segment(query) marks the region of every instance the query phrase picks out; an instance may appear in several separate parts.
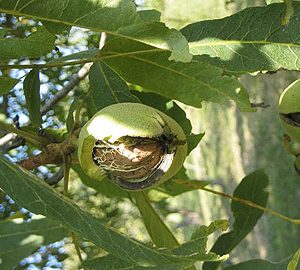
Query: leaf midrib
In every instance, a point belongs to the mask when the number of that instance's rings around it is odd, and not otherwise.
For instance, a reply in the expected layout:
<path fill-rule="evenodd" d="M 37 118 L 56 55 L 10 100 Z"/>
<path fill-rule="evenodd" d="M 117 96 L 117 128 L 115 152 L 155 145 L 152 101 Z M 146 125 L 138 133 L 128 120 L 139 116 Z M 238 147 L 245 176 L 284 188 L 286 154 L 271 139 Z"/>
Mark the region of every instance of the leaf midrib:
<path fill-rule="evenodd" d="M 273 45 L 289 47 L 300 47 L 300 44 L 294 43 L 275 42 L 263 40 L 251 40 L 247 41 L 241 40 L 223 40 L 208 42 L 201 42 L 201 40 L 197 40 L 199 41 L 188 41 L 190 48 L 197 47 L 203 47 L 218 46 L 235 45 L 251 45 L 255 44 L 260 45 Z"/>
<path fill-rule="evenodd" d="M 204 82 L 199 80 L 196 78 L 192 76 L 188 76 L 188 75 L 179 71 L 173 69 L 169 67 L 164 66 L 152 61 L 132 55 L 128 55 L 129 58 L 132 58 L 158 67 L 174 73 L 181 76 L 193 81 L 194 81 L 206 87 L 212 91 L 214 91 L 223 96 L 227 98 L 230 97 L 224 93 L 216 88 L 212 87 L 208 84 Z M 193 61 L 190 63 L 197 63 L 197 61 Z M 222 78 L 221 76 L 218 78 Z M 222 76 L 225 77 L 227 76 Z"/>
<path fill-rule="evenodd" d="M 0 7 L 0 12 L 10 14 L 14 16 L 23 16 L 28 17 L 39 20 L 44 21 L 52 22 L 55 23 L 62 24 L 70 26 L 75 26 L 77 27 L 91 30 L 95 32 L 104 32 L 111 35 L 120 37 L 134 41 L 136 41 L 137 40 L 127 35 L 123 35 L 118 32 L 116 32 L 122 28 L 123 27 L 120 27 L 113 32 L 113 31 L 105 29 L 96 28 L 91 26 L 82 26 L 82 25 L 75 22 L 70 22 L 54 19 L 40 16 L 34 15 L 23 14 L 22 12 L 18 12 L 15 10 L 9 10 L 1 8 Z M 127 26 L 138 25 L 136 24 L 128 24 Z M 145 22 L 141 21 L 140 24 L 142 24 Z M 36 0 L 32 0 L 34 1 Z"/>

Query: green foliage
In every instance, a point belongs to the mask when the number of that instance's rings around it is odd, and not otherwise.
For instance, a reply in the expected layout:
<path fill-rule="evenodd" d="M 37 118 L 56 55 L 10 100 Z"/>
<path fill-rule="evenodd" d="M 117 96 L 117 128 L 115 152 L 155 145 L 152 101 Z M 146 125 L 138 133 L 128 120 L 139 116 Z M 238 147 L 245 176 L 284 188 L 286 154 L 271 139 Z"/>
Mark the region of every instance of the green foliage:
<path fill-rule="evenodd" d="M 0 96 L 6 93 L 14 87 L 18 82 L 18 80 L 13 78 L 8 77 L 0 76 Z"/>
<path fill-rule="evenodd" d="M 92 66 L 89 73 L 90 89 L 85 99 L 86 104 L 88 109 L 91 113 L 93 115 L 100 110 L 105 107 L 116 103 L 127 102 L 139 102 L 137 98 L 130 93 L 127 85 L 124 80 L 121 79 L 119 75 L 114 72 L 109 66 L 102 62 L 95 62 Z"/>
<path fill-rule="evenodd" d="M 249 8 L 231 16 L 221 19 L 197 22 L 187 26 L 181 30 L 188 40 L 192 55 L 198 55 L 197 59 L 201 60 L 220 67 L 231 73 L 244 73 L 268 70 L 269 71 L 275 71 L 283 68 L 290 70 L 299 70 L 299 63 L 298 59 L 299 49 L 299 35 L 296 33 L 300 23 L 298 17 L 300 6 L 300 2 L 294 1 L 295 16 L 291 17 L 290 22 L 285 26 L 281 25 L 285 9 L 285 4 L 275 4 L 263 7 L 257 7 Z M 251 28 L 244 27 L 246 24 Z"/>
<path fill-rule="evenodd" d="M 300 249 L 298 249 L 298 250 L 293 256 L 291 260 L 288 265 L 287 270 L 296 270 L 300 268 L 300 265 L 298 265 L 300 258 Z"/>
<path fill-rule="evenodd" d="M 0 11 L 6 12 L 18 16 L 28 16 L 40 20 L 64 24 L 70 26 L 76 26 L 93 30 L 99 32 L 104 32 L 118 36 L 125 37 L 129 39 L 137 40 L 161 49 L 171 50 L 172 54 L 169 60 L 189 61 L 191 60 L 186 39 L 176 30 L 167 28 L 164 24 L 156 22 L 150 23 L 144 23 L 136 11 L 133 2 L 129 0 L 119 0 L 108 3 L 104 0 L 98 1 L 87 1 L 83 6 L 81 0 L 73 1 L 69 2 L 53 0 L 47 1 L 47 5 L 41 0 L 33 3 L 29 0 L 20 2 L 16 0 L 10 1 L 0 0 Z"/>
<path fill-rule="evenodd" d="M 299 22 L 300 2 L 294 1 L 245 9 L 228 17 L 194 22 L 181 22 L 179 15 L 177 25 L 188 25 L 180 31 L 167 27 L 161 20 L 166 18 L 165 7 L 159 0 L 156 4 L 161 10 L 137 8 L 132 0 L 99 1 L 27 0 L 0 0 L 0 76 L 0 108 L 1 114 L 0 149 L 7 157 L 0 155 L 0 269 L 12 269 L 24 258 L 37 251 L 39 247 L 72 236 L 77 253 L 85 252 L 86 258 L 76 266 L 65 268 L 106 269 L 193 270 L 200 267 L 205 270 L 221 267 L 225 270 L 279 269 L 298 270 L 300 250 L 278 263 L 257 259 L 227 266 L 232 262 L 222 263 L 232 252 L 254 228 L 265 211 L 294 224 L 299 224 L 299 220 L 290 218 L 266 208 L 268 197 L 268 176 L 261 170 L 247 175 L 235 189 L 232 197 L 222 191 L 235 187 L 219 180 L 220 165 L 225 171 L 229 168 L 218 155 L 225 149 L 214 150 L 214 145 L 203 145 L 211 150 L 201 160 L 216 156 L 218 160 L 213 168 L 219 178 L 199 180 L 199 174 L 188 160 L 176 175 L 169 180 L 144 192 L 130 192 L 120 189 L 107 178 L 97 182 L 85 174 L 76 159 L 76 142 L 79 129 L 93 115 L 109 105 L 126 102 L 142 103 L 155 108 L 175 119 L 182 128 L 187 138 L 188 152 L 192 157 L 192 152 L 203 138 L 205 125 L 201 118 L 193 119 L 191 112 L 194 108 L 204 108 L 208 102 L 221 109 L 222 127 L 205 131 L 205 138 L 217 131 L 221 141 L 226 138 L 229 125 L 223 111 L 232 100 L 241 112 L 250 112 L 257 116 L 250 101 L 249 94 L 238 76 L 245 73 L 286 70 L 299 70 Z M 216 238 L 209 252 L 208 241 L 212 234 L 227 230 L 229 223 L 225 220 L 209 221 L 206 227 L 202 219 L 194 224 L 193 233 L 182 233 L 181 223 L 168 220 L 172 213 L 180 215 L 184 224 L 192 225 L 184 209 L 171 207 L 173 197 L 188 193 L 186 198 L 192 198 L 188 192 L 201 190 L 232 199 L 230 213 L 226 213 L 226 218 L 232 214 L 234 218 L 231 230 Z M 26 168 L 22 159 L 36 163 L 40 157 L 44 158 L 58 153 L 50 152 L 59 141 L 59 152 L 64 155 L 29 172 L 12 162 L 18 163 Z M 61 194 L 60 174 L 56 165 L 64 167 L 66 177 L 69 157 L 71 161 L 71 190 L 67 197 Z M 196 214 L 211 212 L 213 217 L 218 208 L 225 208 L 225 204 L 193 208 Z M 19 122 L 15 116 L 27 110 L 29 114 L 30 125 L 23 120 Z M 21 142 L 12 140 L 5 141 L 12 133 L 7 132 L 14 132 L 27 140 Z M 107 36 L 104 47 L 98 50 L 99 36 L 104 32 Z M 92 63 L 87 76 L 79 69 L 84 63 Z M 218 111 L 214 109 L 209 112 L 209 121 L 214 122 Z M 55 186 L 50 188 L 40 177 L 51 183 L 49 176 L 55 180 Z M 202 133 L 192 126 L 191 120 L 199 124 Z M 248 141 L 242 143 L 241 152 L 250 150 L 246 145 Z M 42 125 L 47 128 L 44 135 L 38 131 Z M 237 132 L 243 123 L 238 118 L 236 126 Z M 274 139 L 274 131 L 269 131 L 267 137 Z M 18 206 L 26 208 L 30 213 L 25 214 Z M 10 198 L 19 205 L 10 206 Z M 22 88 L 18 84 L 25 75 Z M 35 219 L 36 215 L 44 215 L 43 219 Z M 210 189 L 209 185 L 223 190 Z M 10 197 L 2 196 L 2 190 Z M 62 129 L 65 134 L 57 136 Z M 16 148 L 24 143 L 26 147 Z M 33 158 L 39 151 L 43 153 Z M 142 221 L 144 227 L 138 228 Z"/>
<path fill-rule="evenodd" d="M 164 96 L 170 99 L 180 100 L 186 104 L 201 108 L 201 102 L 206 101 L 222 103 L 230 98 L 235 101 L 241 110 L 247 111 L 251 110 L 247 92 L 239 82 L 239 81 L 232 77 L 222 76 L 222 70 L 205 62 L 194 60 L 190 63 L 175 63 L 168 60 L 169 53 L 155 50 L 151 47 L 137 42 L 117 38 L 108 41 L 103 50 L 103 57 L 104 61 L 120 74 L 124 78 L 131 83 L 142 86 L 145 90 L 153 92 Z M 114 55 L 113 58 L 108 56 Z"/>
<path fill-rule="evenodd" d="M 173 250 L 173 254 L 179 255 L 183 257 L 195 258 L 201 261 L 221 261 L 227 258 L 227 256 L 220 256 L 213 252 L 209 252 L 207 253 L 206 249 L 206 245 L 208 240 L 208 236 L 217 230 L 225 231 L 228 227 L 228 222 L 225 220 L 217 220 L 212 223 L 208 226 L 203 225 L 196 229 L 192 235 L 190 240 L 178 247 Z"/>
<path fill-rule="evenodd" d="M 0 238 L 1 242 L 0 249 L 0 259 L 1 257 L 0 265 L 1 269 L 11 269 L 22 259 L 28 256 L 40 246 L 52 243 L 63 239 L 63 238 L 68 236 L 68 231 L 59 224 L 44 218 L 40 219 L 32 220 L 29 222 L 20 222 L 20 219 L 5 220 L 0 222 Z"/>
<path fill-rule="evenodd" d="M 91 215 L 85 212 L 66 198 L 46 184 L 42 182 L 33 175 L 19 168 L 15 165 L 9 163 L 6 159 L 0 158 L 0 184 L 4 191 L 14 197 L 17 202 L 25 207 L 33 213 L 44 215 L 50 219 L 60 223 L 70 230 L 79 234 L 93 242 L 97 246 L 105 250 L 123 260 L 133 263 L 133 265 L 150 267 L 155 266 L 174 265 L 178 264 L 183 265 L 191 265 L 197 260 L 207 260 L 201 250 L 198 258 L 189 258 L 189 255 L 181 256 L 181 254 L 172 254 L 151 248 L 132 239 L 128 238 L 117 232 L 104 226 L 101 222 Z M 209 256 L 209 260 L 219 260 L 219 257 L 213 257 Z M 26 195 L 31 193 L 31 196 Z"/>
<path fill-rule="evenodd" d="M 1 53 L 0 55 L 0 59 L 6 59 L 26 57 L 31 58 L 37 58 L 46 54 L 47 53 L 53 51 L 54 47 L 55 36 L 49 33 L 46 29 L 42 27 L 38 27 L 36 31 L 27 37 L 23 39 L 17 38 L 0 38 L 0 49 Z"/>
<path fill-rule="evenodd" d="M 37 127 L 40 127 L 42 123 L 40 108 L 41 101 L 40 100 L 40 87 L 39 70 L 35 69 L 32 69 L 28 74 L 25 79 L 23 84 L 25 97 L 26 99 L 26 107 L 29 113 L 29 117 L 33 125 Z"/>
<path fill-rule="evenodd" d="M 126 81 L 143 87 L 145 91 L 153 92 L 171 99 L 175 99 L 190 105 L 201 108 L 201 102 L 205 101 L 223 103 L 227 100 L 234 100 L 241 110 L 246 111 L 252 111 L 249 100 L 248 94 L 239 81 L 235 78 L 223 75 L 222 69 L 216 67 L 202 61 L 195 59 L 190 63 L 175 63 L 168 60 L 169 56 L 168 52 L 162 50 L 158 50 L 150 46 L 137 42 L 121 38 L 112 38 L 105 45 L 100 55 L 98 51 L 91 50 L 60 58 L 55 60 L 55 62 L 61 64 L 69 60 L 94 61 L 100 58 L 109 66 L 121 75 Z"/>
<path fill-rule="evenodd" d="M 121 270 L 123 269 L 142 270 L 146 270 L 144 269 L 151 270 L 179 270 L 183 269 L 184 265 L 167 265 L 155 267 L 146 267 L 136 266 L 132 263 L 127 262 L 118 258 L 116 258 L 110 255 L 106 255 L 108 256 L 105 256 L 85 261 L 83 265 L 86 269 L 96 270 L 109 269 Z"/>
<path fill-rule="evenodd" d="M 143 10 L 139 11 L 139 14 L 142 20 L 144 20 L 146 22 L 160 21 L 160 17 L 161 13 L 158 11 L 154 9 L 150 10 Z"/>
<path fill-rule="evenodd" d="M 170 230 L 163 222 L 156 211 L 151 205 L 151 203 L 145 192 L 138 192 L 134 194 L 135 200 L 141 214 L 143 221 L 152 240 L 155 245 L 159 248 L 166 248 L 171 249 L 179 245 L 178 241 L 176 239 L 173 235 Z"/>

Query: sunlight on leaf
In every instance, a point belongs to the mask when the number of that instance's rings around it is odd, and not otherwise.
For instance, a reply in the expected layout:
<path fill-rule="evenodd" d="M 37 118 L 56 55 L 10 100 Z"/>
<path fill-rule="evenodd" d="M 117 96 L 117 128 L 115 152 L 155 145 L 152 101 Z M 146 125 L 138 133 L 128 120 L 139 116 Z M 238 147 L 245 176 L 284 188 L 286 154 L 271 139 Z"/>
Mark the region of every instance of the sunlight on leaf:
<path fill-rule="evenodd" d="M 180 31 L 185 35 L 189 42 L 191 53 L 194 55 L 198 55 L 200 60 L 206 61 L 222 68 L 229 72 L 238 73 L 245 73 L 266 70 L 273 71 L 281 69 L 296 70 L 300 70 L 299 52 L 300 54 L 300 38 L 298 34 L 298 30 L 300 26 L 299 11 L 300 13 L 300 3 L 296 1 L 294 3 L 295 15 L 290 18 L 288 24 L 284 26 L 281 24 L 285 13 L 285 6 L 283 3 L 259 7 L 253 7 L 245 9 L 233 15 L 221 19 L 196 22 L 185 27 Z M 245 25 L 251 26 L 251 28 L 243 27 Z"/>

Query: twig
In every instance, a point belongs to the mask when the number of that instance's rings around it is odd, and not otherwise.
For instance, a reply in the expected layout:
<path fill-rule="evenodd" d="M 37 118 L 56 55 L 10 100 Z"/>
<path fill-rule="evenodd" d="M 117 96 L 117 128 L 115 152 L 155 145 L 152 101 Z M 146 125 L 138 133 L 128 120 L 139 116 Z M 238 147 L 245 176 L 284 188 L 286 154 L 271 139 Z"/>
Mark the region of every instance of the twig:
<path fill-rule="evenodd" d="M 258 102 L 260 103 L 251 103 L 251 107 L 254 108 L 266 108 L 270 107 L 270 105 L 263 102 Z"/>
<path fill-rule="evenodd" d="M 23 138 L 19 137 L 14 133 L 9 133 L 7 134 L 1 138 L 0 139 L 0 152 L 5 153 L 13 149 L 25 144 L 25 140 Z"/>
<path fill-rule="evenodd" d="M 57 172 L 52 175 L 52 176 L 48 178 L 44 178 L 44 181 L 51 186 L 53 186 L 57 184 L 64 176 L 64 169 L 62 165 Z"/>
<path fill-rule="evenodd" d="M 91 64 L 92 63 L 87 63 L 83 65 L 83 66 L 75 76 L 64 86 L 62 90 L 61 90 L 46 104 L 41 108 L 41 114 L 43 115 L 47 113 L 50 110 L 62 99 L 72 90 L 73 90 L 75 86 L 79 84 L 79 82 L 85 78 L 88 75 Z"/>
<path fill-rule="evenodd" d="M 258 209 L 277 217 L 284 220 L 297 225 L 300 225 L 300 219 L 296 219 L 290 218 L 279 213 L 269 208 L 266 208 L 251 201 L 244 199 L 235 197 L 225 193 L 214 190 L 204 187 L 200 187 L 199 189 L 218 195 L 224 197 L 228 198 L 234 201 L 236 201 L 242 204 L 250 206 L 250 207 Z"/>

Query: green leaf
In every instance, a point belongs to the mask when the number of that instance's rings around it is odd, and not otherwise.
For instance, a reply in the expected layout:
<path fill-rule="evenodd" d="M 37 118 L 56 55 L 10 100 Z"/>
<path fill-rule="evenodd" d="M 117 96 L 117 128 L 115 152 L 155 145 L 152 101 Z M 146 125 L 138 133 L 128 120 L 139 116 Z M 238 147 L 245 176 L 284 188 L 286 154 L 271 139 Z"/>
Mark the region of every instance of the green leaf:
<path fill-rule="evenodd" d="M 84 184 L 96 190 L 100 193 L 108 197 L 126 198 L 129 197 L 129 193 L 126 191 L 120 188 L 111 182 L 108 178 L 101 180 L 97 180 L 93 179 L 84 173 L 80 165 L 72 165 L 72 169 L 76 172 L 79 177 Z"/>
<path fill-rule="evenodd" d="M 44 21 L 43 24 L 48 31 L 53 34 L 60 34 L 69 32 L 71 30 L 71 26 L 59 23 L 52 22 L 46 21 Z"/>
<path fill-rule="evenodd" d="M 157 48 L 162 49 L 159 51 L 171 51 L 171 55 L 167 58 L 170 60 L 185 62 L 189 62 L 192 60 L 192 56 L 189 52 L 189 49 L 185 37 L 176 30 L 167 28 L 163 23 L 157 22 L 149 22 L 151 23 L 146 23 L 134 25 L 123 27 L 118 31 L 121 37 L 125 37 L 129 36 L 133 40 L 147 44 Z"/>
<path fill-rule="evenodd" d="M 133 263 L 130 263 L 123 260 L 115 257 L 111 255 L 106 255 L 108 256 L 104 256 L 88 260 L 83 262 L 84 269 L 91 270 L 101 270 L 105 269 L 124 270 L 156 270 L 182 270 L 187 265 L 185 264 L 181 264 L 183 265 L 177 264 L 161 265 L 157 267 L 145 267 L 137 266 Z"/>
<path fill-rule="evenodd" d="M 58 241 L 69 235 L 68 234 L 67 230 L 60 225 L 45 218 L 40 219 L 32 220 L 30 222 L 26 222 L 18 223 L 14 220 L 9 220 L 0 222 L 0 269 L 12 269 L 19 261 L 33 253 L 38 247 L 42 245 L 46 245 Z"/>
<path fill-rule="evenodd" d="M 163 23 L 155 22 L 144 22 L 140 17 L 136 11 L 135 4 L 129 0 L 122 0 L 108 1 L 104 0 L 92 1 L 86 1 L 83 5 L 81 0 L 66 1 L 62 0 L 48 0 L 46 6 L 44 0 L 22 0 L 24 1 L 14 0 L 8 1 L 4 0 L 0 0 L 0 12 L 4 12 L 10 14 L 18 16 L 26 16 L 40 20 L 64 24 L 70 26 L 76 26 L 90 29 L 96 32 L 105 32 L 108 34 L 119 36 L 139 41 L 161 49 L 171 51 L 171 55 L 170 59 L 185 62 L 190 61 L 191 57 L 186 39 L 181 33 L 174 29 L 167 28 Z"/>
<path fill-rule="evenodd" d="M 232 201 L 231 208 L 234 218 L 233 230 L 228 233 L 221 235 L 217 240 L 210 251 L 217 252 L 215 253 L 222 255 L 229 253 L 240 241 L 244 239 L 247 234 L 253 229 L 259 219 L 263 215 L 263 211 L 240 203 L 236 201 Z M 268 184 L 268 177 L 261 169 L 250 174 L 244 178 L 235 190 L 232 196 L 242 199 L 248 200 L 261 206 L 265 207 L 268 199 L 268 194 L 265 190 Z M 203 267 L 204 270 L 209 270 L 216 269 L 218 265 L 217 263 L 205 263 Z"/>
<path fill-rule="evenodd" d="M 219 220 L 215 221 L 208 226 L 201 226 L 195 230 L 195 231 L 192 235 L 191 240 L 179 246 L 176 240 L 151 206 L 149 200 L 143 192 L 139 192 L 134 195 L 148 231 L 151 235 L 152 239 L 157 246 L 164 247 L 173 248 L 171 252 L 177 256 L 181 257 L 196 258 L 201 261 L 218 261 L 226 259 L 227 255 L 222 257 L 211 252 L 207 253 L 206 248 L 208 237 L 209 235 L 218 230 L 226 230 L 228 227 L 228 221 L 224 220 Z M 135 264 L 131 264 L 115 257 L 110 255 L 89 260 L 83 263 L 87 269 L 132 269 L 136 270 L 141 269 L 158 270 L 162 269 L 171 270 L 176 269 L 183 270 L 185 265 L 161 265 L 158 267 L 136 267 Z"/>
<path fill-rule="evenodd" d="M 7 29 L 3 28 L 1 28 L 0 31 L 0 38 L 4 38 L 7 32 Z"/>
<path fill-rule="evenodd" d="M 105 107 L 116 103 L 129 102 L 139 102 L 138 98 L 137 98 L 129 92 L 128 87 L 124 80 L 122 79 L 112 70 L 106 64 L 102 62 L 95 62 L 92 66 L 89 73 L 89 80 L 90 90 L 87 95 L 85 99 L 86 104 L 88 109 L 92 115 L 100 110 Z"/>
<path fill-rule="evenodd" d="M 50 52 L 54 49 L 55 36 L 51 34 L 43 27 L 37 27 L 37 31 L 22 39 L 20 38 L 0 38 L 0 52 L 1 50 L 0 58 L 5 59 L 10 59 L 15 58 L 17 59 L 22 57 L 37 58 L 46 54 Z M 1 7 L 1 1 L 0 4 Z"/>
<path fill-rule="evenodd" d="M 13 88 L 18 82 L 20 80 L 8 77 L 0 76 L 0 96 L 3 95 Z"/>
<path fill-rule="evenodd" d="M 169 228 L 166 225 L 152 206 L 149 199 L 146 194 L 147 193 L 141 192 L 134 193 L 134 197 L 136 201 L 136 204 L 140 212 L 145 226 L 152 240 L 156 247 L 161 248 L 166 248 L 171 249 L 178 246 L 179 244 Z"/>
<path fill-rule="evenodd" d="M 146 246 L 132 239 L 126 237 L 102 224 L 99 220 L 82 210 L 72 201 L 62 195 L 33 175 L 17 166 L 0 157 L 0 187 L 9 195 L 21 206 L 36 214 L 41 214 L 52 220 L 56 221 L 62 224 L 70 230 L 93 242 L 96 246 L 101 247 L 109 253 L 116 255 L 117 257 L 141 266 L 152 266 L 172 264 L 194 263 L 192 261 L 178 257 L 174 255 L 167 254 Z"/>
<path fill-rule="evenodd" d="M 177 100 L 189 105 L 200 108 L 203 101 L 222 103 L 227 100 L 234 100 L 242 111 L 252 111 L 247 92 L 236 78 L 221 75 L 223 74 L 222 70 L 207 63 L 198 61 L 194 61 L 190 63 L 176 63 L 168 60 L 169 52 L 158 51 L 152 47 L 137 42 L 116 38 L 108 41 L 102 51 L 102 60 L 104 61 L 122 77 L 129 82 L 143 87 L 145 91 L 153 92 L 171 99 Z"/>
<path fill-rule="evenodd" d="M 158 11 L 154 9 L 149 9 L 151 10 L 142 10 L 138 11 L 138 13 L 142 20 L 146 22 L 156 22 L 154 21 L 158 22 L 160 21 L 161 13 Z"/>
<path fill-rule="evenodd" d="M 299 262 L 300 258 L 300 250 L 299 248 L 292 258 L 287 267 L 287 270 L 296 270 L 300 268 Z"/>
<path fill-rule="evenodd" d="M 257 259 L 253 259 L 255 260 L 251 260 L 240 263 L 227 267 L 224 268 L 224 270 L 255 270 L 253 269 L 262 270 L 285 270 L 287 266 L 287 261 L 285 260 L 279 263 L 275 263 L 265 260 Z"/>
<path fill-rule="evenodd" d="M 222 257 L 212 252 L 207 252 L 206 249 L 208 238 L 209 235 L 218 230 L 225 231 L 228 227 L 228 221 L 224 220 L 217 220 L 212 223 L 208 226 L 201 225 L 192 235 L 191 239 L 187 242 L 172 250 L 172 253 L 184 257 L 191 257 L 196 258 L 201 261 L 218 261 L 226 259 L 229 256 L 224 256 Z"/>
<path fill-rule="evenodd" d="M 281 69 L 296 70 L 300 70 L 300 63 L 298 55 L 300 54 L 300 37 L 297 32 L 300 27 L 300 21 L 297 16 L 291 17 L 289 23 L 285 26 L 281 25 L 285 12 L 285 6 L 283 3 L 266 6 L 248 8 L 231 16 L 220 19 L 197 22 L 184 27 L 181 31 L 189 41 L 190 50 L 193 55 L 201 55 L 198 59 L 204 60 L 212 64 L 220 67 L 229 72 L 238 73 L 244 73 L 267 70 L 272 71 Z M 299 14 L 300 10 L 300 3 L 296 1 L 294 3 L 295 14 Z"/>
<path fill-rule="evenodd" d="M 27 75 L 23 83 L 24 93 L 26 101 L 26 107 L 29 113 L 29 116 L 30 120 L 34 126 L 39 127 L 41 126 L 42 122 L 42 116 L 40 110 L 40 106 L 41 102 L 40 97 L 40 85 L 39 74 L 39 70 L 35 69 L 32 69 Z"/>
<path fill-rule="evenodd" d="M 14 243 L 16 244 L 14 248 L 10 250 L 5 250 L 7 251 L 2 254 L 0 254 L 0 265 L 1 269 L 14 269 L 14 268 L 20 261 L 21 260 L 25 258 L 31 254 L 43 244 L 43 239 L 41 236 L 35 235 L 29 235 L 29 236 L 25 238 L 19 243 Z"/>
<path fill-rule="evenodd" d="M 75 121 L 74 117 L 74 113 L 78 107 L 80 102 L 78 102 L 80 101 L 76 98 L 75 97 L 69 109 L 68 115 L 66 121 L 66 123 L 67 131 L 70 132 L 74 126 Z"/>
<path fill-rule="evenodd" d="M 194 148 L 196 148 L 199 143 L 205 134 L 206 133 L 202 133 L 198 134 L 191 134 L 187 136 L 188 151 L 188 155 Z"/>
<path fill-rule="evenodd" d="M 113 269 L 115 270 L 127 268 L 132 269 L 132 267 L 135 265 L 131 262 L 125 261 L 121 259 L 111 255 L 107 255 L 107 256 L 98 257 L 96 258 L 84 261 L 83 264 L 84 269 L 91 270 Z"/>

